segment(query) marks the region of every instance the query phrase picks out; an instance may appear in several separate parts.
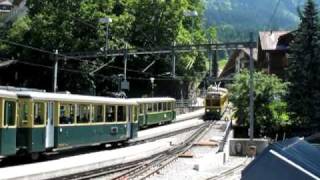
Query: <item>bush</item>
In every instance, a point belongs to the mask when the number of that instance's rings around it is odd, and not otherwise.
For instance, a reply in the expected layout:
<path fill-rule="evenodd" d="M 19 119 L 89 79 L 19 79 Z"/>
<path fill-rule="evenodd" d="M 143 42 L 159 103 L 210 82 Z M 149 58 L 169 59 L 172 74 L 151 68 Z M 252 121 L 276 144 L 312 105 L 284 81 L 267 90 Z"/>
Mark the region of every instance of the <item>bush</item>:
<path fill-rule="evenodd" d="M 285 126 L 291 124 L 286 111 L 287 107 L 287 104 L 284 100 L 288 84 L 284 82 L 278 78 L 274 75 L 270 75 L 260 72 L 254 72 L 254 123 L 256 132 L 261 132 L 258 134 L 262 136 L 266 135 L 270 135 L 278 131 Z M 230 100 L 233 104 L 236 109 L 235 116 L 239 125 L 245 126 L 249 126 L 249 74 L 247 70 L 245 70 L 235 76 L 235 80 L 230 89 Z"/>

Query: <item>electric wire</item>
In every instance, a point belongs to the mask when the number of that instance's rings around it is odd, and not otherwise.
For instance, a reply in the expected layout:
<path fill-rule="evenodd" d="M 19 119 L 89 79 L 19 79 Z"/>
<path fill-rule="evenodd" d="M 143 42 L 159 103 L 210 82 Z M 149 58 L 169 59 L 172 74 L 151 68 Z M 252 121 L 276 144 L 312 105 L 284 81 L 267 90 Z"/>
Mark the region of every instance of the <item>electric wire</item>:
<path fill-rule="evenodd" d="M 271 16 L 269 22 L 267 27 L 266 25 L 268 31 L 270 29 L 273 27 L 271 27 L 275 16 L 278 10 L 279 6 L 281 2 L 281 0 L 278 0 L 276 5 Z"/>

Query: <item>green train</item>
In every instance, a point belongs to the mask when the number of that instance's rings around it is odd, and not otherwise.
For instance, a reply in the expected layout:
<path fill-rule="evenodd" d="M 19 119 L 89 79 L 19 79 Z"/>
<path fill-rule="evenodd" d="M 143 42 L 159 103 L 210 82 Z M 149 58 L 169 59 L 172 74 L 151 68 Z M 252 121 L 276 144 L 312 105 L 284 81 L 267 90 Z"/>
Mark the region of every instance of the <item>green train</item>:
<path fill-rule="evenodd" d="M 208 89 L 205 99 L 205 111 L 204 120 L 217 120 L 221 119 L 225 111 L 228 104 L 228 90 L 224 88 L 210 86 Z"/>
<path fill-rule="evenodd" d="M 176 117 L 175 107 L 176 101 L 174 98 L 141 98 L 137 99 L 132 99 L 135 100 L 139 105 L 139 111 L 138 120 L 139 128 L 142 129 L 155 125 L 167 124 L 168 123 L 172 122 Z"/>
<path fill-rule="evenodd" d="M 0 89 L 0 156 L 3 157 L 19 155 L 30 155 L 31 159 L 36 160 L 43 152 L 54 151 L 91 145 L 102 145 L 110 143 L 122 143 L 136 137 L 139 129 L 155 123 L 161 124 L 175 119 L 174 103 L 174 99 L 164 98 L 141 98 L 144 100 L 134 99 L 125 99 L 65 94 L 38 92 L 11 92 Z M 148 107 L 152 104 L 152 108 Z"/>

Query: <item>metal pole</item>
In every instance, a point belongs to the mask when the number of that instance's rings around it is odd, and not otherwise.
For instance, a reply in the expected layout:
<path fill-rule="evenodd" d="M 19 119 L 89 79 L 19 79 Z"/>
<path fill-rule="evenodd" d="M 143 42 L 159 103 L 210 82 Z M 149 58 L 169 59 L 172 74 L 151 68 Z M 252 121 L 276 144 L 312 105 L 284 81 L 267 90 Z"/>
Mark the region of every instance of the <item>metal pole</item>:
<path fill-rule="evenodd" d="M 108 46 L 108 39 L 109 27 L 109 23 L 106 23 L 106 27 L 105 40 L 106 38 L 105 43 L 105 54 L 107 58 Z"/>
<path fill-rule="evenodd" d="M 124 79 L 126 82 L 127 78 L 127 56 L 128 58 L 127 53 L 127 44 L 126 42 L 125 47 L 124 62 Z"/>
<path fill-rule="evenodd" d="M 208 48 L 208 52 L 209 66 L 209 76 L 211 80 L 212 76 L 212 70 L 213 72 L 212 64 L 213 66 L 212 57 L 212 50 L 210 44 Z M 210 39 L 209 43 L 212 44 L 212 42 Z"/>
<path fill-rule="evenodd" d="M 176 64 L 176 60 L 175 49 L 176 43 L 174 40 L 172 47 L 172 77 L 175 78 L 176 76 L 176 69 L 175 68 Z"/>
<path fill-rule="evenodd" d="M 57 92 L 57 79 L 58 65 L 58 50 L 55 50 L 55 54 L 54 69 L 53 84 L 53 92 Z"/>
<path fill-rule="evenodd" d="M 214 52 L 214 57 L 212 67 L 213 65 L 212 70 L 213 68 L 213 74 L 214 78 L 217 78 L 218 76 L 218 68 L 219 70 L 218 65 L 218 52 L 216 49 Z"/>
<path fill-rule="evenodd" d="M 192 17 L 192 43 L 190 44 L 194 44 L 194 17 Z"/>
<path fill-rule="evenodd" d="M 249 108 L 250 126 L 250 142 L 253 143 L 254 133 L 254 70 L 253 53 L 253 49 L 252 45 L 253 39 L 253 34 L 251 31 L 250 36 L 250 79 L 249 83 L 250 91 L 249 89 L 250 101 Z"/>

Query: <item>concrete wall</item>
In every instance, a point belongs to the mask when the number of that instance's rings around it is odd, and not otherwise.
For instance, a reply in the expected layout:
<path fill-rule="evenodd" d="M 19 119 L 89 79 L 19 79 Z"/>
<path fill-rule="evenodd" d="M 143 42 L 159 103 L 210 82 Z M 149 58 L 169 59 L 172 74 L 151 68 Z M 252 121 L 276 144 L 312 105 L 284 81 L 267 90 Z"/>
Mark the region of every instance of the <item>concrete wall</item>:
<path fill-rule="evenodd" d="M 251 145 L 250 143 L 250 139 L 238 138 L 233 138 L 229 140 L 229 155 L 232 156 L 244 156 L 248 155 L 249 146 Z M 256 145 L 256 151 L 257 155 L 261 153 L 269 144 L 269 140 L 267 139 L 254 139 L 253 144 L 255 147 Z"/>

